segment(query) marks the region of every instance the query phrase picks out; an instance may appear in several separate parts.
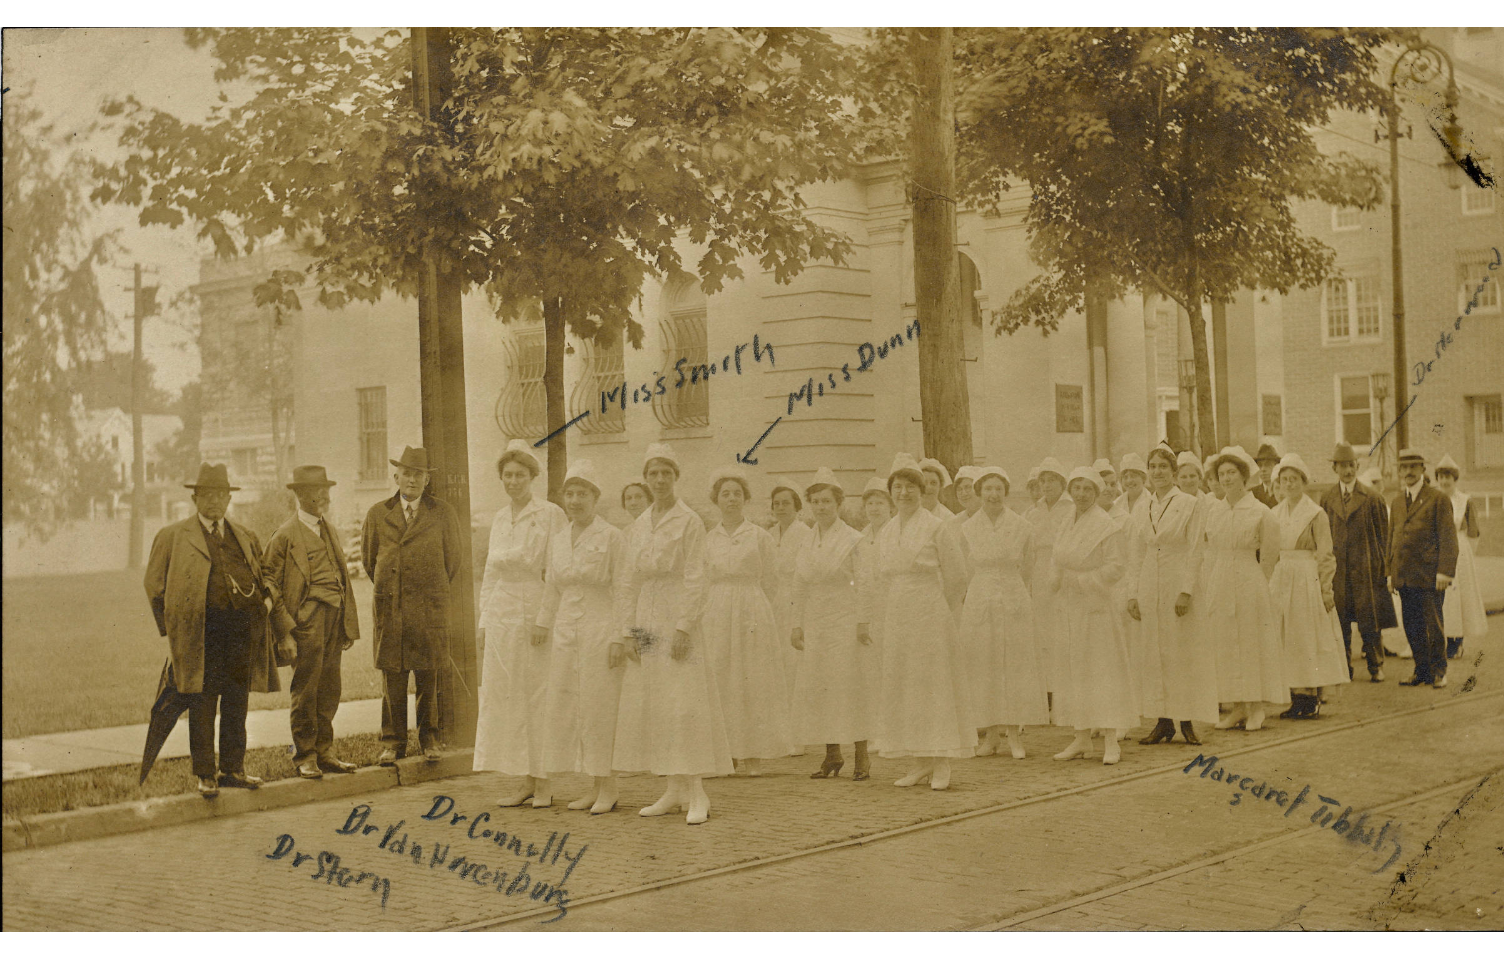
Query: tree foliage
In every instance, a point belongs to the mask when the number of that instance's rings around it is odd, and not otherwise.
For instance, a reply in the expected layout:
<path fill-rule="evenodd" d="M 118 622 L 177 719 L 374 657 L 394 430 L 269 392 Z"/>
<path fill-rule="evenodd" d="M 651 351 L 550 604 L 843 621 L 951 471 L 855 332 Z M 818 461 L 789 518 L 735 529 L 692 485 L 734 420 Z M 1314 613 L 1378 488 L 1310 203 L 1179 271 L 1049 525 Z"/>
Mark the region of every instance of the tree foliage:
<path fill-rule="evenodd" d="M 1291 203 L 1306 199 L 1367 209 L 1380 201 L 1380 171 L 1347 155 L 1325 156 L 1312 135 L 1337 110 L 1375 111 L 1388 97 L 1374 81 L 1377 52 L 1392 31 L 1359 29 L 1041 28 L 966 32 L 958 41 L 957 71 L 970 79 L 960 96 L 960 191 L 982 209 L 994 208 L 1010 182 L 1025 181 L 1032 194 L 1026 221 L 1032 255 L 1044 272 L 1018 290 L 996 318 L 999 333 L 1030 323 L 1054 330 L 1061 314 L 1082 307 L 1089 284 L 1109 295 L 1131 288 L 1168 296 L 1191 314 L 1201 435 L 1216 442 L 1201 303 L 1227 300 L 1246 287 L 1285 292 L 1318 284 L 1333 270 L 1334 251 L 1297 229 Z"/>
<path fill-rule="evenodd" d="M 52 530 L 58 517 L 58 504 L 69 501 L 85 455 L 74 417 L 74 393 L 70 375 L 73 365 L 103 348 L 108 321 L 95 269 L 107 263 L 113 250 L 112 235 L 90 235 L 87 223 L 87 167 L 55 142 L 50 127 L 24 90 L 7 91 L 3 122 L 5 157 L 3 209 L 6 237 L 3 247 L 4 436 L 3 517 L 43 536 Z"/>
<path fill-rule="evenodd" d="M 321 304 L 415 292 L 426 248 L 438 248 L 466 288 L 484 288 L 502 319 L 513 319 L 541 302 L 575 335 L 609 341 L 621 334 L 640 347 L 642 331 L 630 312 L 646 279 L 690 271 L 708 293 L 743 274 L 739 261 L 750 254 L 781 283 L 815 260 L 845 261 L 848 239 L 808 219 L 800 186 L 839 175 L 853 147 L 840 110 L 850 82 L 844 50 L 820 31 L 805 29 L 511 29 L 454 31 L 453 91 L 436 122 L 413 109 L 410 40 L 400 32 L 362 37 L 343 30 L 299 28 L 190 31 L 189 42 L 213 51 L 220 81 L 248 84 L 254 92 L 241 103 L 226 99 L 206 123 L 187 122 L 127 98 L 107 108 L 123 118 L 122 137 L 130 158 L 102 171 L 98 198 L 140 205 L 142 223 L 192 224 L 225 256 L 283 237 L 296 239 L 313 261 L 310 270 Z M 296 306 L 299 276 L 280 270 L 260 292 L 262 299 Z M 699 255 L 689 264 L 682 261 L 680 239 L 687 239 Z M 549 409 L 551 425 L 563 422 L 563 410 Z"/>

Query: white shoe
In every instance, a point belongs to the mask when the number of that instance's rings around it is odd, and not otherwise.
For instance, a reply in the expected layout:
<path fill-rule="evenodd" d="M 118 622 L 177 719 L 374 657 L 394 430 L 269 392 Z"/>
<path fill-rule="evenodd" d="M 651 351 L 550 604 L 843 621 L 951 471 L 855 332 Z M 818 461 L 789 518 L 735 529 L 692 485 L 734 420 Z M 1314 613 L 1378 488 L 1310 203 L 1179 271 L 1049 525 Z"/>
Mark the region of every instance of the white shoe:
<path fill-rule="evenodd" d="M 608 813 L 615 808 L 618 800 L 617 787 L 617 780 L 615 776 L 610 776 L 602 779 L 597 787 L 597 798 L 589 810 L 592 815 Z"/>
<path fill-rule="evenodd" d="M 756 758 L 744 759 L 744 768 L 748 777 L 761 777 L 762 773 L 761 766 L 761 760 Z"/>
<path fill-rule="evenodd" d="M 948 759 L 942 759 L 937 762 L 931 775 L 931 789 L 936 791 L 947 790 L 950 784 L 951 764 Z"/>
<path fill-rule="evenodd" d="M 545 808 L 550 807 L 552 800 L 552 790 L 551 785 L 547 779 L 540 779 L 538 788 L 535 791 L 531 804 L 533 808 Z"/>
<path fill-rule="evenodd" d="M 1239 722 L 1246 721 L 1248 717 L 1245 708 L 1241 704 L 1236 706 L 1224 717 L 1219 720 L 1213 727 L 1218 730 L 1226 730 L 1231 728 Z"/>
<path fill-rule="evenodd" d="M 1121 755 L 1120 747 L 1116 736 L 1110 732 L 1104 734 L 1105 744 L 1103 762 L 1104 765 L 1115 765 L 1120 761 Z"/>
<path fill-rule="evenodd" d="M 898 787 L 911 787 L 926 782 L 931 778 L 933 771 L 933 763 L 925 762 L 916 765 L 908 774 L 893 783 Z"/>
<path fill-rule="evenodd" d="M 702 824 L 708 820 L 710 808 L 710 802 L 707 794 L 704 790 L 700 777 L 696 776 L 693 780 L 690 790 L 691 795 L 686 818 L 686 822 L 691 825 Z"/>
<path fill-rule="evenodd" d="M 1027 755 L 1018 733 L 1011 729 L 1007 730 L 1007 737 L 1012 757 L 1015 759 L 1024 759 Z"/>
<path fill-rule="evenodd" d="M 655 803 L 640 810 L 639 814 L 643 817 L 655 817 L 665 815 L 683 806 L 683 800 L 677 776 L 669 776 L 668 786 L 662 797 Z"/>
<path fill-rule="evenodd" d="M 597 793 L 592 790 L 592 793 L 569 803 L 567 809 L 576 811 L 589 809 L 597 802 Z"/>
<path fill-rule="evenodd" d="M 1053 756 L 1054 760 L 1063 761 L 1079 757 L 1089 757 L 1091 753 L 1091 739 L 1089 730 L 1076 731 L 1073 741 L 1065 750 Z"/>
<path fill-rule="evenodd" d="M 535 795 L 535 780 L 527 776 L 525 785 L 518 791 L 498 801 L 498 807 L 513 807 L 522 805 Z"/>
<path fill-rule="evenodd" d="M 1261 705 L 1253 709 L 1246 721 L 1245 728 L 1248 731 L 1258 731 L 1263 727 L 1263 723 L 1265 719 L 1265 710 Z"/>

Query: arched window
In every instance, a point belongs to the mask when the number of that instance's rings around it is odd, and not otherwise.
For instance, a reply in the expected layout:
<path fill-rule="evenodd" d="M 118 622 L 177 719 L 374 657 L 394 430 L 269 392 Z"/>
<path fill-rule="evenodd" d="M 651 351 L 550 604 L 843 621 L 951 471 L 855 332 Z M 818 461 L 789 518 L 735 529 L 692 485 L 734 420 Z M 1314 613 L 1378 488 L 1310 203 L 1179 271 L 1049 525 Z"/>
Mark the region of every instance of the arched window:
<path fill-rule="evenodd" d="M 661 373 L 666 378 L 667 390 L 663 395 L 654 397 L 654 413 L 665 428 L 705 427 L 709 425 L 709 396 L 708 379 L 691 382 L 690 370 L 707 363 L 706 297 L 692 277 L 682 277 L 671 282 L 666 292 L 664 315 L 660 322 L 660 334 L 663 347 L 663 362 Z M 681 385 L 675 367 L 681 358 L 687 360 L 681 368 L 686 376 Z"/>
<path fill-rule="evenodd" d="M 588 410 L 592 414 L 580 421 L 578 428 L 585 434 L 604 434 L 625 432 L 625 410 L 620 402 L 608 402 L 602 410 L 602 394 L 608 394 L 619 397 L 624 383 L 624 356 L 622 335 L 618 332 L 607 345 L 601 345 L 593 340 L 585 339 L 577 345 L 582 357 L 582 372 L 571 398 L 569 420 Z"/>
<path fill-rule="evenodd" d="M 545 363 L 545 341 L 543 325 L 537 311 L 533 310 L 511 324 L 511 335 L 505 339 L 503 348 L 506 372 L 505 381 L 496 403 L 495 418 L 500 430 L 509 438 L 540 439 L 547 433 L 546 399 L 543 382 Z"/>

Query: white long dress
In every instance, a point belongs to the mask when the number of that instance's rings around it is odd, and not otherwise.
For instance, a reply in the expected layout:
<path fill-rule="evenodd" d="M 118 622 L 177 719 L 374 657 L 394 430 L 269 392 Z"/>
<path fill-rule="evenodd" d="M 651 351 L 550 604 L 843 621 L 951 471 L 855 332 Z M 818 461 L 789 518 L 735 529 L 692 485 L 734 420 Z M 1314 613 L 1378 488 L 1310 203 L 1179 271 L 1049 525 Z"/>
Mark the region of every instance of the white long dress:
<path fill-rule="evenodd" d="M 1137 555 L 1141 546 L 1138 540 L 1141 528 L 1147 528 L 1147 510 L 1150 497 L 1147 491 L 1142 491 L 1132 505 L 1128 504 L 1126 494 L 1119 496 L 1108 513 L 1118 530 L 1123 533 L 1125 553 L 1130 556 Z M 1114 599 L 1120 614 L 1120 624 L 1128 645 L 1131 669 L 1136 676 L 1140 670 L 1136 657 L 1139 646 L 1138 635 L 1139 623 L 1128 614 L 1128 605 L 1137 588 L 1136 577 L 1128 572 L 1116 583 Z"/>
<path fill-rule="evenodd" d="M 720 703 L 708 655 L 696 626 L 704 602 L 704 552 L 706 533 L 703 520 L 680 499 L 656 519 L 653 508 L 646 509 L 630 527 L 627 549 L 630 571 L 630 618 L 624 629 L 633 630 L 641 662 L 627 661 L 623 676 L 612 766 L 619 771 L 644 771 L 659 775 L 730 775 L 733 769 Z M 690 634 L 692 652 L 680 661 L 670 655 L 676 630 Z"/>
<path fill-rule="evenodd" d="M 1479 641 L 1486 636 L 1488 629 L 1486 614 L 1479 587 L 1474 551 L 1469 533 L 1475 522 L 1469 523 L 1470 498 L 1467 493 L 1455 492 L 1451 497 L 1454 521 L 1457 527 L 1458 556 L 1455 576 L 1451 585 L 1445 590 L 1443 604 L 1444 636 Z"/>
<path fill-rule="evenodd" d="M 1280 554 L 1269 588 L 1281 620 L 1283 675 L 1292 688 L 1331 686 L 1349 683 L 1348 663 L 1337 613 L 1325 608 L 1325 600 L 1332 597 L 1335 565 L 1329 520 L 1324 510 L 1308 497 L 1303 496 L 1293 508 L 1284 500 L 1272 512 L 1280 527 Z"/>
<path fill-rule="evenodd" d="M 1064 666 L 1060 685 L 1055 690 L 1056 724 L 1082 729 L 1127 729 L 1138 722 L 1138 691 L 1130 666 L 1126 639 L 1113 606 L 1116 582 L 1125 574 L 1127 561 L 1124 535 L 1101 508 L 1092 506 L 1068 525 L 1054 545 L 1049 576 L 1045 584 L 1059 599 L 1061 631 L 1059 638 Z"/>
<path fill-rule="evenodd" d="M 961 633 L 972 683 L 974 722 L 977 727 L 1049 724 L 1049 714 L 1043 662 L 1035 633 L 1031 600 L 1021 574 L 1031 560 L 1032 538 L 1030 525 L 1006 506 L 994 521 L 983 508 L 960 526 L 971 576 L 961 615 Z"/>
<path fill-rule="evenodd" d="M 880 739 L 882 728 L 882 670 L 885 652 L 886 587 L 881 567 L 880 552 L 877 538 L 882 526 L 874 527 L 869 521 L 854 549 L 854 565 L 859 601 L 869 622 L 870 633 L 873 641 L 871 648 L 876 664 L 876 689 L 874 706 L 878 715 L 873 734 L 869 739 L 869 750 L 881 751 Z"/>
<path fill-rule="evenodd" d="M 550 669 L 546 701 L 538 720 L 544 725 L 543 766 L 551 772 L 581 772 L 594 776 L 610 776 L 623 670 L 609 668 L 609 645 L 621 636 L 630 598 L 626 535 L 598 515 L 575 539 L 572 524 L 556 534 L 550 544 L 545 596 L 536 623 L 550 630 Z"/>
<path fill-rule="evenodd" d="M 787 529 L 782 529 L 776 521 L 768 531 L 775 545 L 777 558 L 774 592 L 768 594 L 773 606 L 778 634 L 783 638 L 781 653 L 788 695 L 792 695 L 793 683 L 802 654 L 787 641 L 793 625 L 793 586 L 797 558 L 811 534 L 810 527 L 796 516 Z M 794 743 L 799 746 L 809 743 Z"/>
<path fill-rule="evenodd" d="M 544 597 L 544 575 L 551 538 L 569 524 L 561 508 L 534 495 L 514 519 L 510 502 L 498 510 L 493 521 L 481 590 L 479 626 L 486 632 L 479 696 L 473 769 L 545 778 L 550 770 L 542 761 L 546 725 L 541 721 L 548 687 L 551 645 L 531 645 L 531 633 Z"/>
<path fill-rule="evenodd" d="M 879 564 L 886 596 L 884 615 L 881 754 L 888 757 L 925 756 L 961 758 L 974 755 L 977 739 L 971 706 L 965 654 L 955 627 L 953 609 L 960 604 L 965 582 L 965 559 L 954 539 L 942 533 L 942 520 L 921 508 L 906 520 L 895 515 L 878 533 Z"/>
<path fill-rule="evenodd" d="M 1258 702 L 1288 704 L 1290 684 L 1284 678 L 1279 614 L 1272 601 L 1266 569 L 1273 570 L 1279 559 L 1280 528 L 1271 511 L 1251 494 L 1246 492 L 1232 508 L 1223 499 L 1208 508 L 1205 525 L 1202 588 L 1195 611 L 1202 619 L 1202 633 L 1213 643 L 1216 655 L 1217 696 L 1222 702 Z"/>
<path fill-rule="evenodd" d="M 772 536 L 765 530 L 746 520 L 732 533 L 718 523 L 708 531 L 704 548 L 705 598 L 700 630 L 720 701 L 729 748 L 733 758 L 773 758 L 787 755 L 790 749 L 789 700 L 782 645 L 787 644 L 788 632 L 780 639 L 768 590 L 776 591 L 777 557 Z"/>
<path fill-rule="evenodd" d="M 1044 498 L 1040 500 L 1024 514 L 1032 529 L 1032 566 L 1028 574 L 1037 643 L 1042 654 L 1047 690 L 1054 691 L 1058 680 L 1064 680 L 1065 658 L 1057 639 L 1061 630 L 1058 612 L 1058 597 L 1048 586 L 1049 565 L 1054 544 L 1066 525 L 1070 523 L 1074 514 L 1074 502 L 1063 494 L 1052 507 L 1046 507 Z"/>
<path fill-rule="evenodd" d="M 1140 693 L 1140 714 L 1147 720 L 1166 719 L 1216 723 L 1218 716 L 1215 646 L 1200 632 L 1201 618 L 1193 613 L 1200 565 L 1201 518 L 1206 505 L 1202 499 L 1173 487 L 1163 498 L 1151 497 L 1139 521 L 1131 547 L 1136 551 L 1130 562 L 1140 614 L 1132 658 Z M 1175 614 L 1176 599 L 1182 592 L 1192 595 L 1192 609 L 1183 616 Z"/>
<path fill-rule="evenodd" d="M 794 583 L 794 626 L 803 630 L 804 649 L 795 683 L 792 726 L 799 742 L 833 744 L 867 741 L 876 737 L 880 714 L 881 657 L 877 644 L 862 644 L 857 637 L 857 624 L 868 621 L 869 611 L 862 605 L 856 579 L 856 550 L 863 535 L 837 518 L 827 531 L 817 525 L 799 555 Z"/>

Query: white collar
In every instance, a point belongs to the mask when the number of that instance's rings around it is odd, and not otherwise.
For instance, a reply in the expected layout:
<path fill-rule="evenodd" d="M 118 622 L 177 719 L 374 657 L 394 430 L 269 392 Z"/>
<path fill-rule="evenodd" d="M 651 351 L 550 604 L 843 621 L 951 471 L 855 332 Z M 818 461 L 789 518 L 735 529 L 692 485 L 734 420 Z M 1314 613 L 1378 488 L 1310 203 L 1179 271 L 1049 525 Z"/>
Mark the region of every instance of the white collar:
<path fill-rule="evenodd" d="M 209 534 L 213 534 L 216 521 L 206 519 L 200 512 L 196 514 L 205 532 Z M 217 521 L 227 525 L 227 517 Z"/>
<path fill-rule="evenodd" d="M 299 505 L 296 509 L 297 517 L 305 526 L 317 534 L 320 532 L 319 525 L 323 521 L 321 517 L 312 515 L 306 512 Z"/>
<path fill-rule="evenodd" d="M 1412 500 L 1418 497 L 1419 493 L 1425 485 L 1422 479 L 1413 485 L 1404 486 L 1407 498 Z"/>

